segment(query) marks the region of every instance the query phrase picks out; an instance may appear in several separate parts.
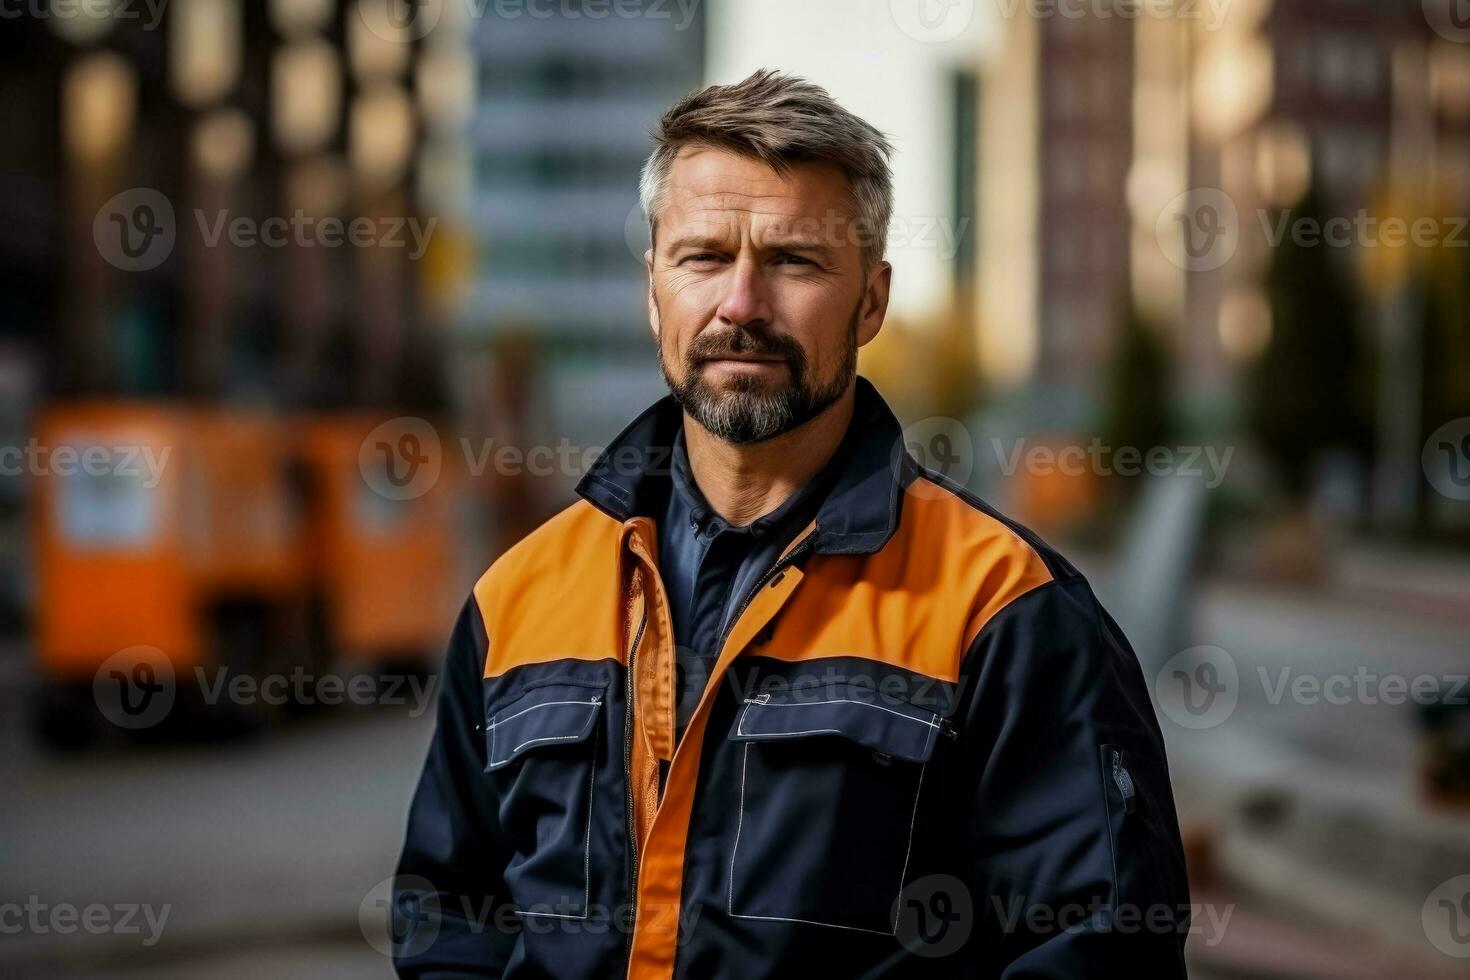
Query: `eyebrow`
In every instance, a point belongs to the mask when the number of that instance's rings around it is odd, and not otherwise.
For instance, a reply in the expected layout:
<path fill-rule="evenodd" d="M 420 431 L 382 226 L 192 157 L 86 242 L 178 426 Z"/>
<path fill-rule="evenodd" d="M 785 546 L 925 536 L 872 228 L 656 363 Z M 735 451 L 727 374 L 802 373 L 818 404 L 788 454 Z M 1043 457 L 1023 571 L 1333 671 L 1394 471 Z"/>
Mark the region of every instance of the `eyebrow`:
<path fill-rule="evenodd" d="M 827 255 L 833 254 L 833 246 L 819 238 L 810 238 L 794 237 L 784 239 L 778 238 L 770 239 L 765 243 L 767 247 L 774 250 L 815 252 Z"/>
<path fill-rule="evenodd" d="M 811 252 L 829 255 L 833 253 L 833 247 L 819 238 L 780 238 L 770 239 L 762 244 L 767 251 Z M 721 251 L 727 247 L 724 240 L 711 236 L 701 235 L 686 235 L 669 241 L 664 247 L 671 253 L 687 248 L 705 249 Z"/>
<path fill-rule="evenodd" d="M 664 247 L 670 252 L 686 248 L 692 248 L 716 250 L 722 249 L 724 244 L 721 240 L 712 236 L 686 235 L 668 241 Z"/>

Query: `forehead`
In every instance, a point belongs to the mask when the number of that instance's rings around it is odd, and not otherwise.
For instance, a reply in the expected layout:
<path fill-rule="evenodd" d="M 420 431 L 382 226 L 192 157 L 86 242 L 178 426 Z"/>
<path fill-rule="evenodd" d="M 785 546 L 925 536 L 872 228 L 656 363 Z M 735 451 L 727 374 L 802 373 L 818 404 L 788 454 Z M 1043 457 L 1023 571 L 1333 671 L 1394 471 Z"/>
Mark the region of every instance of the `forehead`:
<path fill-rule="evenodd" d="M 821 162 L 797 163 L 782 175 L 758 160 L 718 148 L 686 146 L 677 154 L 669 173 L 660 221 L 671 225 L 724 223 L 748 216 L 773 225 L 787 225 L 803 219 L 823 220 L 828 215 L 852 216 L 847 179 L 839 167 Z"/>

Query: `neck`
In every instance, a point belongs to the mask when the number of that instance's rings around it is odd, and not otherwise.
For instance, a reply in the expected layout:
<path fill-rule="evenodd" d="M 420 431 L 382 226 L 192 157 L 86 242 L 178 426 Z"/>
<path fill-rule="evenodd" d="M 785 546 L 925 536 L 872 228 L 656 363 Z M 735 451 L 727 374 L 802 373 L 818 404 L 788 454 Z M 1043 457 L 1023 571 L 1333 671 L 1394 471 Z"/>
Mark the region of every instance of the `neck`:
<path fill-rule="evenodd" d="M 707 502 L 729 525 L 743 526 L 774 510 L 818 474 L 834 454 L 847 429 L 854 408 L 855 385 L 850 385 L 844 395 L 820 414 L 787 433 L 761 443 L 740 445 L 718 439 L 685 412 L 683 426 L 686 448 L 693 476 Z"/>

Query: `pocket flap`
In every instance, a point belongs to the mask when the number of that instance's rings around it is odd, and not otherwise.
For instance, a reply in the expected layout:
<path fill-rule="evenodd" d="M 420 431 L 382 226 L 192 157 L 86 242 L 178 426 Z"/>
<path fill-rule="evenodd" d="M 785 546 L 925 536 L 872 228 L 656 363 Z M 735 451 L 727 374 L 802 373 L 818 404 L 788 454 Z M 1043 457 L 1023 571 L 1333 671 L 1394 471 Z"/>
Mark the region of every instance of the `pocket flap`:
<path fill-rule="evenodd" d="M 762 742 L 825 736 L 839 736 L 893 757 L 913 762 L 927 762 L 932 755 L 938 736 L 945 726 L 937 713 L 906 703 L 875 697 L 871 691 L 861 693 L 832 690 L 816 694 L 763 694 L 746 700 L 729 737 L 733 741 Z"/>
<path fill-rule="evenodd" d="M 572 744 L 584 741 L 592 732 L 604 700 L 605 688 L 595 688 L 582 685 L 550 684 L 534 688 L 510 699 L 487 707 L 486 722 L 487 754 L 486 772 L 495 771 L 509 764 L 527 752 L 541 747 Z"/>

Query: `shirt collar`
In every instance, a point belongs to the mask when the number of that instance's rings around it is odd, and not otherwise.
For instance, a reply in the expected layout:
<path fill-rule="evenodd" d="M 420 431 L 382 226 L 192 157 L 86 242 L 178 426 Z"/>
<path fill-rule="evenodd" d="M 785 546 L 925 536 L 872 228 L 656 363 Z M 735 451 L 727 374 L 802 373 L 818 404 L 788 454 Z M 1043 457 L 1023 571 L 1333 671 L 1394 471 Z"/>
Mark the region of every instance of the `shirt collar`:
<path fill-rule="evenodd" d="M 676 430 L 671 461 L 671 490 L 679 512 L 695 521 L 697 527 L 705 527 L 707 522 L 715 522 L 722 531 L 745 535 L 758 539 L 798 519 L 803 526 L 810 520 L 820 501 L 832 487 L 841 469 L 841 462 L 849 449 L 851 428 L 822 469 L 773 510 L 742 526 L 729 525 L 715 512 L 695 480 L 687 453 L 682 425 Z"/>
<path fill-rule="evenodd" d="M 852 421 L 832 464 L 831 489 L 817 512 L 815 551 L 828 554 L 862 554 L 881 550 L 898 526 L 904 487 L 912 482 L 918 467 L 904 450 L 901 428 L 895 416 L 870 382 L 859 376 L 855 383 L 855 403 Z M 622 523 L 636 516 L 657 516 L 662 512 L 675 467 L 676 444 L 682 427 L 682 411 L 673 396 L 665 396 L 633 420 L 599 456 L 576 487 L 578 495 Z"/>

